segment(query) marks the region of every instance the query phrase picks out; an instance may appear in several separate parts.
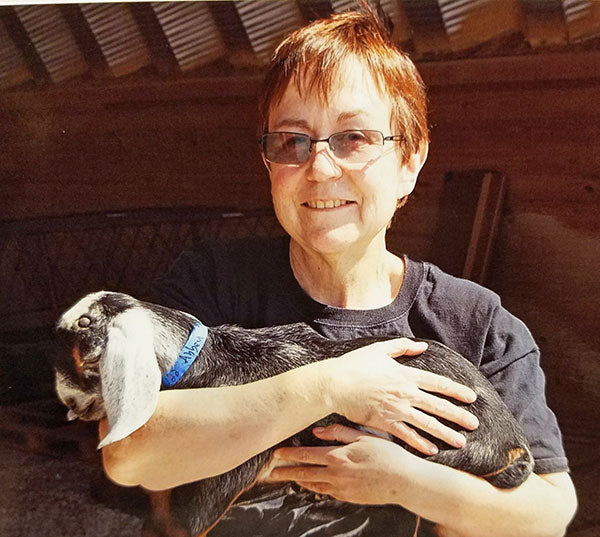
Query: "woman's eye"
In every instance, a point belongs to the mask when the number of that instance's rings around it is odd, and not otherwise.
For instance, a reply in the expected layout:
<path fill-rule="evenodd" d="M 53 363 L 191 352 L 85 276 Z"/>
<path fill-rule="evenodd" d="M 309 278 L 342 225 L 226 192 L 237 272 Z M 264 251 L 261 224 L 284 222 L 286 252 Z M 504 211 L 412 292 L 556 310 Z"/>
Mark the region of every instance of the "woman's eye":
<path fill-rule="evenodd" d="M 358 131 L 354 131 L 352 132 L 342 133 L 339 138 L 338 145 L 343 149 L 347 151 L 350 150 L 354 150 L 363 146 L 368 143 L 368 139 L 362 132 Z"/>
<path fill-rule="evenodd" d="M 294 136 L 287 139 L 286 139 L 282 147 L 286 147 L 290 148 L 295 147 L 299 145 L 302 145 L 305 140 L 305 138 L 300 136 Z"/>
<path fill-rule="evenodd" d="M 365 137 L 364 133 L 363 133 L 359 131 L 355 131 L 347 134 L 347 137 L 349 141 L 359 142 L 362 141 L 366 141 L 366 137 Z"/>

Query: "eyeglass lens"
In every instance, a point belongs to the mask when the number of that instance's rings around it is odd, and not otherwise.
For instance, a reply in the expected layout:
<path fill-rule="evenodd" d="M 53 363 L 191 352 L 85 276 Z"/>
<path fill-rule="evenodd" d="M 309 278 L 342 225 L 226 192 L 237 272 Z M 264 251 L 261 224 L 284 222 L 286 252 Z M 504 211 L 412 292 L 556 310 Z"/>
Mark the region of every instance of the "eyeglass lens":
<path fill-rule="evenodd" d="M 330 136 L 327 140 L 331 150 L 336 158 L 352 163 L 361 163 L 379 157 L 384 140 L 382 132 L 371 130 L 356 130 L 337 133 Z M 286 132 L 266 133 L 262 139 L 263 152 L 266 159 L 271 162 L 285 164 L 297 164 L 305 162 L 308 158 L 314 141 L 307 134 Z"/>

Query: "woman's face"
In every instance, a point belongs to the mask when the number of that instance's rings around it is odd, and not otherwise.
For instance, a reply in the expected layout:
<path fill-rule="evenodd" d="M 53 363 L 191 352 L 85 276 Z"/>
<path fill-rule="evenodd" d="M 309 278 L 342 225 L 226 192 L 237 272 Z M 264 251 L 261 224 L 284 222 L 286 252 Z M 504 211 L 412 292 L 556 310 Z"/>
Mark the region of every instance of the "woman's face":
<path fill-rule="evenodd" d="M 349 253 L 368 246 L 374 241 L 381 239 L 382 246 L 386 228 L 396 210 L 397 200 L 412 192 L 422 161 L 415 166 L 414 157 L 402 167 L 398 142 L 385 141 L 380 157 L 365 163 L 346 163 L 334 157 L 326 141 L 315 144 L 307 161 L 299 165 L 269 164 L 272 196 L 277 217 L 284 228 L 302 248 L 325 254 Z M 270 111 L 268 132 L 289 131 L 306 134 L 315 139 L 327 138 L 332 134 L 351 129 L 380 130 L 385 136 L 403 133 L 391 132 L 390 121 L 392 106 L 391 100 L 380 94 L 370 74 L 358 62 L 347 66 L 345 79 L 337 90 L 330 93 L 327 106 L 319 96 L 312 93 L 300 96 L 292 80 L 279 104 Z"/>

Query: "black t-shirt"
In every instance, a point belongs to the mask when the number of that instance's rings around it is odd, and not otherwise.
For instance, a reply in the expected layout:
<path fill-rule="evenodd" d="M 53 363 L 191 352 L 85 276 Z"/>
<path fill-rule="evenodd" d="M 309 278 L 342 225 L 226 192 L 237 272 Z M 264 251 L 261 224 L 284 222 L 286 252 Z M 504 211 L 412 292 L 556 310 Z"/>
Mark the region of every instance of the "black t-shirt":
<path fill-rule="evenodd" d="M 382 308 L 367 310 L 344 309 L 319 304 L 305 293 L 294 278 L 289 261 L 289 238 L 255 238 L 226 243 L 203 243 L 183 253 L 164 277 L 156 282 L 153 298 L 156 302 L 190 312 L 207 325 L 234 324 L 250 328 L 305 322 L 327 338 L 346 339 L 364 336 L 395 335 L 437 340 L 458 352 L 474 363 L 491 382 L 524 429 L 534 457 L 536 474 L 566 471 L 568 467 L 556 418 L 547 405 L 544 393 L 545 379 L 539 363 L 539 350 L 526 326 L 502 307 L 499 297 L 495 293 L 472 282 L 448 275 L 432 264 L 405 258 L 405 277 L 399 294 L 391 304 Z M 315 500 L 314 495 L 293 485 L 256 487 L 241 497 L 222 520 L 210 533 L 211 537 L 280 536 L 310 537 L 339 536 L 343 537 L 413 535 L 417 517 L 398 507 L 388 506 L 379 507 L 345 504 L 329 499 Z M 419 534 L 427 535 L 426 523 Z"/>

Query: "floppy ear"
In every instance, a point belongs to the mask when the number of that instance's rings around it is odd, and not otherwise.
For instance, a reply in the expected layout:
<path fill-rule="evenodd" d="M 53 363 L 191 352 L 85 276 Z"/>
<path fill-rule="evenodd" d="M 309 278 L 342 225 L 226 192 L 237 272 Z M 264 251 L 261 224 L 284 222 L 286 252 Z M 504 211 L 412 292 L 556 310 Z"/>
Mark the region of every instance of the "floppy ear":
<path fill-rule="evenodd" d="M 109 326 L 105 352 L 100 361 L 100 371 L 102 382 L 102 394 L 108 421 L 108 434 L 98 445 L 98 449 L 124 438 L 146 423 L 156 408 L 161 381 L 161 375 L 154 351 L 152 323 L 146 310 L 134 308 L 116 316 Z"/>

